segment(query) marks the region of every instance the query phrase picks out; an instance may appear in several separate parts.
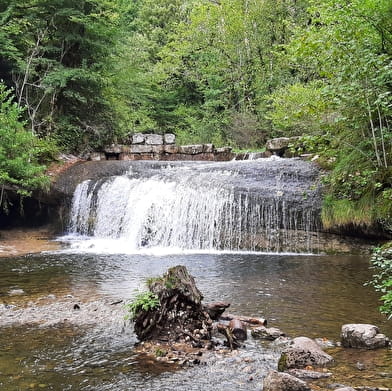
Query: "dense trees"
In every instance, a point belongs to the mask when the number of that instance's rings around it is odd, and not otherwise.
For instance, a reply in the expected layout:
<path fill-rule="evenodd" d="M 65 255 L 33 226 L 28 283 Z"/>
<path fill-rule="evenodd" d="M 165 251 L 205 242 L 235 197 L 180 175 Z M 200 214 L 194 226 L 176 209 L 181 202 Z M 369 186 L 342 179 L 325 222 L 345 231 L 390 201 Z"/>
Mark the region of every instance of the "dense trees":
<path fill-rule="evenodd" d="M 105 86 L 105 74 L 108 57 L 112 54 L 116 31 L 116 16 L 114 8 L 109 1 L 79 0 L 9 0 L 0 2 L 1 30 L 0 53 L 2 61 L 3 78 L 7 84 L 14 87 L 18 105 L 24 107 L 29 126 L 34 135 L 54 138 L 59 144 L 71 149 L 83 150 L 83 146 L 93 146 L 106 139 L 111 126 L 109 118 L 111 114 L 103 93 Z"/>
<path fill-rule="evenodd" d="M 333 171 L 329 178 L 330 193 L 326 200 L 324 211 L 324 224 L 333 226 L 353 223 L 359 225 L 371 225 L 376 221 L 391 231 L 392 213 L 391 191 L 392 135 L 390 126 L 392 111 L 392 67 L 391 58 L 392 27 L 390 21 L 392 6 L 390 2 L 378 1 L 331 1 L 318 2 L 311 1 L 309 11 L 313 22 L 304 28 L 298 29 L 287 48 L 287 56 L 298 76 L 297 95 L 293 97 L 293 86 L 284 87 L 273 96 L 274 103 L 280 106 L 272 112 L 272 119 L 288 129 L 292 124 L 301 125 L 302 130 L 312 135 L 327 134 L 330 143 L 327 152 L 330 158 L 333 151 L 335 161 L 332 165 Z M 282 121 L 283 113 L 287 121 Z"/>
<path fill-rule="evenodd" d="M 181 143 L 210 142 L 244 148 L 260 147 L 268 137 L 291 135 L 304 136 L 301 145 L 320 155 L 320 161 L 332 171 L 328 179 L 329 191 L 324 210 L 325 225 L 364 224 L 381 223 L 386 230 L 392 230 L 391 135 L 392 100 L 391 96 L 392 6 L 389 0 L 181 0 L 137 0 L 130 2 L 119 0 L 0 0 L 0 76 L 8 87 L 14 87 L 14 101 L 22 109 L 27 129 L 35 136 L 55 140 L 63 150 L 81 153 L 121 139 L 134 132 L 175 132 Z"/>

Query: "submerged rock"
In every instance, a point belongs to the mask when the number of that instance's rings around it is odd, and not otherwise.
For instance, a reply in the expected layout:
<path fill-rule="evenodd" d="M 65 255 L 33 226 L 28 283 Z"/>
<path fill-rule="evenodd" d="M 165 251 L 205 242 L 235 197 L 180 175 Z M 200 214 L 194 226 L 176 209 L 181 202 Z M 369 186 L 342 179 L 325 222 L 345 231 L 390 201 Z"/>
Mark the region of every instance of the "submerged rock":
<path fill-rule="evenodd" d="M 286 373 L 280 373 L 276 371 L 270 371 L 266 376 L 263 383 L 263 391 L 310 391 L 311 389 L 306 382 Z"/>
<path fill-rule="evenodd" d="M 369 324 L 346 324 L 342 326 L 341 334 L 341 338 L 342 346 L 346 348 L 357 348 L 374 349 L 386 347 L 389 343 L 389 339 L 383 334 L 379 333 L 379 330 L 377 326 Z"/>
<path fill-rule="evenodd" d="M 324 367 L 333 363 L 333 357 L 323 351 L 315 341 L 306 337 L 297 337 L 292 340 L 288 348 L 286 348 L 282 353 L 278 365 L 279 372 L 292 368 L 304 368 L 309 366 L 316 367 Z"/>
<path fill-rule="evenodd" d="M 316 379 L 328 378 L 332 376 L 332 372 L 321 372 L 309 370 L 301 369 L 291 369 L 286 372 L 291 375 L 301 379 L 315 380 Z"/>
<path fill-rule="evenodd" d="M 257 339 L 274 340 L 275 340 L 281 337 L 284 337 L 285 335 L 280 329 L 272 327 L 268 328 L 261 326 L 263 327 L 258 327 L 253 329 L 251 332 L 252 337 Z"/>

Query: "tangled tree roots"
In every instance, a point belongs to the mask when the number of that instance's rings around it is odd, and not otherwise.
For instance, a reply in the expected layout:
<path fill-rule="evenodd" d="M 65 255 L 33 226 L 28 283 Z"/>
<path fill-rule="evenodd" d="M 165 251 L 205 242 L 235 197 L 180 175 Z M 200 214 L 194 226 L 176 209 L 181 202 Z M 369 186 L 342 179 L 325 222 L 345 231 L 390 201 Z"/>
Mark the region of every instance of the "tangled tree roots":
<path fill-rule="evenodd" d="M 188 272 L 184 266 L 177 266 L 169 269 L 161 278 L 154 279 L 149 282 L 149 290 L 159 299 L 159 306 L 145 310 L 141 308 L 134 315 L 135 324 L 134 328 L 139 340 L 144 341 L 148 340 L 169 341 L 188 341 L 190 340 L 203 346 L 203 341 L 207 341 L 211 339 L 212 321 L 209 315 L 202 306 L 202 302 L 203 296 L 196 286 L 194 279 Z"/>

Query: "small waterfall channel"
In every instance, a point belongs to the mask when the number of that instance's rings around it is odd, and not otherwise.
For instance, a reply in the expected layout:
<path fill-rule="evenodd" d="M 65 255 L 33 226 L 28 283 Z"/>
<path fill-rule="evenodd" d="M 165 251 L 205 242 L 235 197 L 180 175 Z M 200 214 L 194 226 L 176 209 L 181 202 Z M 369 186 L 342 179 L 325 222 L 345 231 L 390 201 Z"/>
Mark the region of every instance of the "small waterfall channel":
<path fill-rule="evenodd" d="M 319 228 L 320 202 L 319 170 L 310 163 L 295 159 L 268 158 L 249 161 L 223 162 L 122 162 L 122 171 L 109 176 L 107 169 L 102 170 L 106 176 L 87 179 L 77 185 L 73 197 L 70 216 L 69 233 L 107 243 L 111 242 L 117 251 L 121 248 L 126 252 L 157 248 L 199 251 L 214 251 L 311 252 L 315 234 Z"/>

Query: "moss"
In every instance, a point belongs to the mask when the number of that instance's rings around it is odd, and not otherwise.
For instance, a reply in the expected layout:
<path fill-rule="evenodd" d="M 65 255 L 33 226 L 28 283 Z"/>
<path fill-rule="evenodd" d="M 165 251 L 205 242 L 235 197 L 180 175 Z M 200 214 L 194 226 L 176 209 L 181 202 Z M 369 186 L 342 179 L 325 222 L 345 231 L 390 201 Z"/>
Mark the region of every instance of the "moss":
<path fill-rule="evenodd" d="M 162 278 L 160 277 L 151 277 L 146 280 L 146 284 L 148 288 L 151 288 L 152 285 L 157 282 L 161 282 L 162 280 Z"/>
<path fill-rule="evenodd" d="M 281 372 L 285 371 L 287 368 L 287 354 L 284 352 L 283 352 L 278 362 L 278 371 Z"/>
<path fill-rule="evenodd" d="M 335 227 L 341 227 L 350 225 L 361 226 L 372 226 L 375 222 L 375 218 L 372 207 L 373 203 L 368 200 L 363 199 L 356 201 L 345 199 L 335 199 L 330 196 L 328 196 L 324 199 L 322 211 L 322 221 L 324 228 L 329 229 Z"/>
<path fill-rule="evenodd" d="M 164 350 L 159 348 L 156 348 L 155 352 L 155 356 L 158 357 L 163 357 L 167 355 L 167 351 Z"/>

